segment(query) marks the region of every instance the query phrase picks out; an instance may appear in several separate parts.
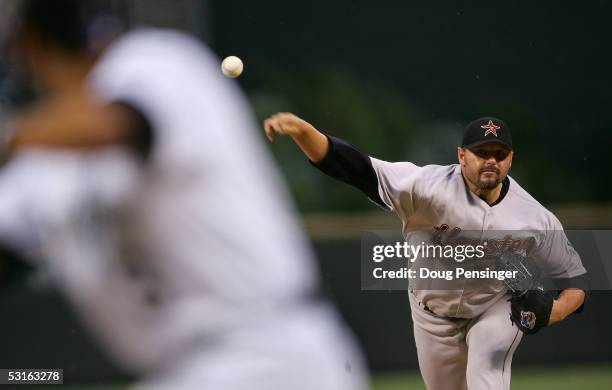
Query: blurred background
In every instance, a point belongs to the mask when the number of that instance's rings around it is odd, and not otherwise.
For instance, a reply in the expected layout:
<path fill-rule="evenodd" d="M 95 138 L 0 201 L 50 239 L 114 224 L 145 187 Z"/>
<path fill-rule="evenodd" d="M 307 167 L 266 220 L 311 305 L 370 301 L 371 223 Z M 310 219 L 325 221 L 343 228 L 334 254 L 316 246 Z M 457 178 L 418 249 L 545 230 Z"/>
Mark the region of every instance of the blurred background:
<path fill-rule="evenodd" d="M 464 125 L 478 117 L 488 115 L 504 119 L 512 129 L 516 153 L 511 175 L 539 201 L 554 211 L 567 229 L 612 229 L 612 176 L 610 167 L 612 88 L 612 3 L 603 1 L 475 2 L 442 0 L 429 2 L 320 0 L 304 2 L 272 1 L 139 0 L 127 2 L 133 25 L 144 23 L 187 30 L 204 40 L 221 58 L 236 54 L 245 62 L 244 74 L 237 80 L 249 98 L 258 121 L 279 110 L 299 114 L 321 130 L 346 139 L 375 157 L 392 161 L 412 161 L 418 164 L 453 164 Z M 374 375 L 375 389 L 421 388 L 406 291 L 361 291 L 359 268 L 360 235 L 363 230 L 400 228 L 397 220 L 368 201 L 358 191 L 329 179 L 311 167 L 289 138 L 278 139 L 270 148 L 284 174 L 318 254 L 327 290 L 363 345 Z M 0 297 L 0 330 L 5 337 L 0 355 L 0 367 L 64 367 L 67 384 L 101 383 L 121 385 L 127 378 L 100 355 L 58 294 L 30 279 Z M 584 312 L 523 341 L 514 358 L 513 389 L 612 389 L 611 292 L 593 290 Z M 0 102 L 4 107 L 28 94 L 1 76 Z M 14 71 L 6 62 L 0 62 L 0 76 Z"/>

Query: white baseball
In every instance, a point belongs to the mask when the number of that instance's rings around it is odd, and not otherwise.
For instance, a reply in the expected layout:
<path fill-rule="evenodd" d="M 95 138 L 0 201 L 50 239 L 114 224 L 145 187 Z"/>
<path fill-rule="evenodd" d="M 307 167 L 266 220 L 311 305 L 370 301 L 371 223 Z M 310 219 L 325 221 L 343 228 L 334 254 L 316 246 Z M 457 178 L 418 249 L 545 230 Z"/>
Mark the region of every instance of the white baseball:
<path fill-rule="evenodd" d="M 234 78 L 239 77 L 243 70 L 243 63 L 241 59 L 235 56 L 227 56 L 222 62 L 221 66 L 223 74 L 230 78 Z"/>

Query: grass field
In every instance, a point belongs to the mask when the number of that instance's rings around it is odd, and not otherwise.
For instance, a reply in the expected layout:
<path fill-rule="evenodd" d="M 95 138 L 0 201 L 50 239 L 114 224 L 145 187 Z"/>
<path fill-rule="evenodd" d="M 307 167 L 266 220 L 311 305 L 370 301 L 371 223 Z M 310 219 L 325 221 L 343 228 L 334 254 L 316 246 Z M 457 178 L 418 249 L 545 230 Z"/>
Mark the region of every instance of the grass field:
<path fill-rule="evenodd" d="M 512 370 L 511 390 L 612 390 L 612 365 L 590 366 L 573 366 L 530 368 L 517 367 Z M 372 390 L 426 390 L 418 372 L 405 373 L 382 375 L 375 375 Z"/>
<path fill-rule="evenodd" d="M 563 366 L 530 368 L 518 367 L 513 369 L 511 390 L 612 390 L 612 365 L 585 365 L 583 366 Z M 405 372 L 407 373 L 381 374 L 374 376 L 371 390 L 426 390 L 418 372 Z M 72 390 L 126 390 L 125 386 L 121 385 L 107 386 L 100 385 L 94 386 L 65 386 L 61 388 Z M 26 387 L 32 389 L 45 389 L 49 386 Z"/>

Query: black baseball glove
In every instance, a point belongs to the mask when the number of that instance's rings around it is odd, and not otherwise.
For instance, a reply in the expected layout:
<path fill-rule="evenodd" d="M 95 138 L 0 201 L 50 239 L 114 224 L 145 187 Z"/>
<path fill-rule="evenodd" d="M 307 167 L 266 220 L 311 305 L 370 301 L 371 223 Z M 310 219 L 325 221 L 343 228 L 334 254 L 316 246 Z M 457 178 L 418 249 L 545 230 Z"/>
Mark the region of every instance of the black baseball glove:
<path fill-rule="evenodd" d="M 544 327 L 548 325 L 554 300 L 554 296 L 549 292 L 541 290 L 531 290 L 521 295 L 513 294 L 509 300 L 511 303 L 511 311 L 510 318 L 513 324 L 517 326 L 524 333 L 529 335 L 534 334 Z"/>
<path fill-rule="evenodd" d="M 515 277 L 505 279 L 504 283 L 511 295 L 511 309 L 510 318 L 513 324 L 526 334 L 534 334 L 542 328 L 548 325 L 554 300 L 554 295 L 544 289 L 540 276 L 541 272 L 535 263 L 531 258 L 518 255 L 510 251 L 508 251 L 498 256 L 496 263 L 496 269 L 507 271 L 514 271 Z"/>

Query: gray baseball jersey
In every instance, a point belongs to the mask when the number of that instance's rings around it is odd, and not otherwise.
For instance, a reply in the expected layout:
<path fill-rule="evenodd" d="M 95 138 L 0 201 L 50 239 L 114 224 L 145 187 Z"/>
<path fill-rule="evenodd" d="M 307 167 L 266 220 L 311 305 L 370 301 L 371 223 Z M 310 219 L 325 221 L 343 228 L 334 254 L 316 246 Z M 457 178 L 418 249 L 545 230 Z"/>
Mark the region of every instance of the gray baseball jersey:
<path fill-rule="evenodd" d="M 398 215 L 402 222 L 403 236 L 410 241 L 412 232 L 429 231 L 440 227 L 465 231 L 483 231 L 483 237 L 487 236 L 487 231 L 508 233 L 512 235 L 511 240 L 517 242 L 531 242 L 533 249 L 530 253 L 544 274 L 553 278 L 570 278 L 586 273 L 579 256 L 569 242 L 558 219 L 531 196 L 514 180 L 509 177 L 508 190 L 501 202 L 491 206 L 471 192 L 465 184 L 459 165 L 440 166 L 436 165 L 418 166 L 408 162 L 391 163 L 372 158 L 371 162 L 377 177 L 379 195 L 385 206 Z M 463 290 L 415 290 L 414 294 L 420 301 L 436 314 L 449 317 L 471 318 L 480 314 L 504 291 Z"/>

